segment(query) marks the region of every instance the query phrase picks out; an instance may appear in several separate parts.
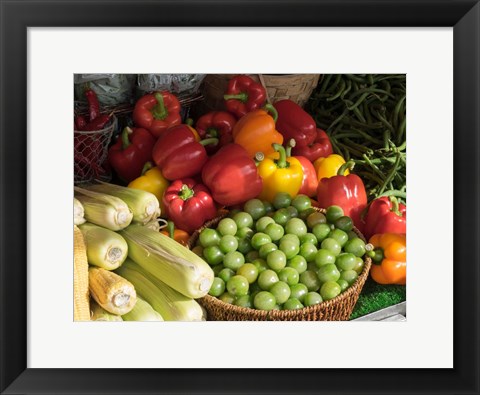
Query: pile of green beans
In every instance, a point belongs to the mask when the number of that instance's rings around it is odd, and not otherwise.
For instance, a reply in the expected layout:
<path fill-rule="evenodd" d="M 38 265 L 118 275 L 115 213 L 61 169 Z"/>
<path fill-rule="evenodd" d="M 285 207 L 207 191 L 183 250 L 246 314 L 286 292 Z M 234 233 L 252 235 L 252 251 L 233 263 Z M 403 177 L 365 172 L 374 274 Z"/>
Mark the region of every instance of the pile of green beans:
<path fill-rule="evenodd" d="M 318 127 L 324 129 L 330 137 L 334 151 L 346 159 L 355 161 L 355 172 L 363 179 L 369 198 L 393 195 L 406 203 L 406 74 L 324 74 L 306 106 L 306 110 L 314 117 Z"/>

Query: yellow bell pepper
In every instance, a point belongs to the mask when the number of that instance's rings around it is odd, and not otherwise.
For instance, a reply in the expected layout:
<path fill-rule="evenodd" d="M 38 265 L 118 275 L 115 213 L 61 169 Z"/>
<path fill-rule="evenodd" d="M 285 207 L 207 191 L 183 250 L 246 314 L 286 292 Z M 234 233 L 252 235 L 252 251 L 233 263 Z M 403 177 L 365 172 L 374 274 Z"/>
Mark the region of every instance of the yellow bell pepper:
<path fill-rule="evenodd" d="M 142 172 L 141 176 L 135 179 L 128 184 L 128 187 L 131 188 L 147 191 L 155 195 L 159 201 L 160 205 L 161 213 L 161 217 L 165 217 L 165 208 L 163 202 L 163 196 L 165 191 L 169 185 L 169 181 L 165 179 L 158 167 L 152 167 L 152 163 L 147 162 Z"/>
<path fill-rule="evenodd" d="M 314 166 L 316 171 L 317 177 L 319 181 L 323 178 L 329 178 L 337 175 L 338 171 L 343 164 L 345 164 L 345 161 L 343 157 L 337 154 L 332 154 L 326 157 L 321 157 L 314 161 Z M 351 173 L 347 169 L 344 174 L 345 176 Z"/>
<path fill-rule="evenodd" d="M 303 168 L 300 162 L 295 158 L 290 156 L 291 145 L 286 149 L 280 144 L 273 143 L 272 146 L 275 152 L 269 155 L 258 164 L 258 173 L 263 181 L 263 188 L 259 198 L 271 202 L 274 200 L 275 195 L 279 192 L 287 192 L 292 198 L 297 195 L 301 187 L 303 180 Z"/>

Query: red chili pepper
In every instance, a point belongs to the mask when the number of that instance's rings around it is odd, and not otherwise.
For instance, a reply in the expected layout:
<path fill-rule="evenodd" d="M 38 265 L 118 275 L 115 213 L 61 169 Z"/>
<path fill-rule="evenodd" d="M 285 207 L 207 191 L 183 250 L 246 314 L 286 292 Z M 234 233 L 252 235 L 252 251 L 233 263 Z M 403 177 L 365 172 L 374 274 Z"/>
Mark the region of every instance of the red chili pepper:
<path fill-rule="evenodd" d="M 302 185 L 298 193 L 306 195 L 310 197 L 316 196 L 318 184 L 317 174 L 314 166 L 312 162 L 305 157 L 301 156 L 294 156 L 299 161 L 302 166 L 303 170 L 303 178 Z"/>
<path fill-rule="evenodd" d="M 213 111 L 202 116 L 197 120 L 196 129 L 201 138 L 209 138 L 213 137 L 219 139 L 219 143 L 215 145 L 209 145 L 207 148 L 207 152 L 212 153 L 216 152 L 220 148 L 228 144 L 233 142 L 232 132 L 237 120 L 231 113 L 223 111 Z"/>
<path fill-rule="evenodd" d="M 174 222 L 176 227 L 189 233 L 191 233 L 202 226 L 207 221 L 214 218 L 217 214 L 216 206 L 208 189 L 205 185 L 196 183 L 194 180 L 187 178 L 185 179 L 179 179 L 172 182 L 165 192 L 163 200 L 167 217 Z"/>
<path fill-rule="evenodd" d="M 276 122 L 276 128 L 283 136 L 285 141 L 292 139 L 294 139 L 296 143 L 296 147 L 305 147 L 313 143 L 317 135 L 316 128 L 316 124 L 314 119 L 297 104 L 291 100 L 286 99 L 273 103 L 278 113 L 278 118 Z"/>
<path fill-rule="evenodd" d="M 221 148 L 216 154 L 209 158 L 202 171 L 202 179 L 204 184 L 211 189 L 213 199 L 221 205 L 230 206 L 244 202 L 259 195 L 262 192 L 263 182 L 257 171 L 257 167 L 255 162 L 250 156 L 246 149 L 237 144 L 231 143 Z"/>
<path fill-rule="evenodd" d="M 363 232 L 363 223 L 361 220 L 361 214 L 367 205 L 367 198 L 365 188 L 362 180 L 355 174 L 343 175 L 347 168 L 350 170 L 354 167 L 354 161 L 348 161 L 339 168 L 337 175 L 329 178 L 322 178 L 319 182 L 317 190 L 317 200 L 321 207 L 326 208 L 332 205 L 339 205 L 343 210 L 345 215 L 351 217 L 356 227 Z"/>
<path fill-rule="evenodd" d="M 256 82 L 251 78 L 245 75 L 239 75 L 230 79 L 228 85 L 226 93 L 224 96 L 225 103 L 227 110 L 234 114 L 239 118 L 251 111 L 262 108 L 266 100 L 266 92 L 264 87 L 260 84 Z"/>
<path fill-rule="evenodd" d="M 97 118 L 90 122 L 85 126 L 83 130 L 88 131 L 92 131 L 101 130 L 105 128 L 108 123 L 111 119 L 112 114 L 102 114 L 97 117 Z"/>
<path fill-rule="evenodd" d="M 306 146 L 302 147 L 295 146 L 292 151 L 294 155 L 304 156 L 312 162 L 316 160 L 321 157 L 326 157 L 333 154 L 333 150 L 332 145 L 328 136 L 324 130 L 317 128 L 315 140 L 310 144 Z"/>
<path fill-rule="evenodd" d="M 108 161 L 119 177 L 125 181 L 129 182 L 137 178 L 141 175 L 144 164 L 152 160 L 152 150 L 156 140 L 148 131 L 142 128 L 132 128 L 126 127 L 113 146 L 109 149 L 108 156 Z"/>
<path fill-rule="evenodd" d="M 369 207 L 365 219 L 364 234 L 367 239 L 376 234 L 393 233 L 402 234 L 406 234 L 406 206 L 403 204 L 399 204 L 397 200 L 393 195 L 389 197 L 381 197 L 372 201 Z"/>
<path fill-rule="evenodd" d="M 163 133 L 158 139 L 153 147 L 152 156 L 155 163 L 161 170 L 164 177 L 169 180 L 173 180 L 192 177 L 200 173 L 208 158 L 204 145 L 218 143 L 218 139 L 213 138 L 197 141 L 190 126 L 183 124 L 172 127 Z"/>
<path fill-rule="evenodd" d="M 82 115 L 79 115 L 75 116 L 75 130 L 79 130 L 80 131 L 84 130 L 84 129 L 87 124 L 86 120 Z"/>
<path fill-rule="evenodd" d="M 88 102 L 89 112 L 89 121 L 91 122 L 97 118 L 100 114 L 100 107 L 97 95 L 96 94 L 92 89 L 87 89 L 84 93 L 86 97 Z"/>
<path fill-rule="evenodd" d="M 180 103 L 175 95 L 165 91 L 166 92 L 157 92 L 153 94 L 149 94 L 145 95 L 138 100 L 135 105 L 132 116 L 135 123 L 138 126 L 148 130 L 154 137 L 158 137 L 169 128 L 181 124 Z"/>

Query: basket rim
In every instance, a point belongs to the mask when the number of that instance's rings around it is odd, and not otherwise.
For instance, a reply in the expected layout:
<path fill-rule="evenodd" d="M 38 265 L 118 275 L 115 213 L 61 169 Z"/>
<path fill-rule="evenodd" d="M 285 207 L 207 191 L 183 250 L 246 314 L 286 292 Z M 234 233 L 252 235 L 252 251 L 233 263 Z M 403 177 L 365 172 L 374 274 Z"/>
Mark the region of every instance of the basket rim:
<path fill-rule="evenodd" d="M 334 305 L 336 306 L 345 300 L 351 297 L 357 292 L 356 285 L 363 283 L 358 292 L 359 295 L 368 276 L 372 263 L 371 257 L 365 256 L 364 265 L 362 272 L 358 276 L 354 283 L 349 286 L 346 291 L 341 293 L 333 299 L 327 300 L 312 306 L 307 306 L 300 309 L 292 310 L 262 310 L 238 306 L 226 303 L 219 299 L 208 294 L 198 300 L 200 303 L 202 300 L 222 308 L 229 308 L 232 313 L 239 314 L 248 314 L 257 313 L 258 317 L 268 319 L 273 317 L 280 318 L 287 315 L 281 313 L 292 312 L 299 314 L 312 313 L 326 309 Z M 187 243 L 188 248 L 191 249 L 199 234 L 203 229 L 209 227 L 228 215 L 228 210 L 223 209 L 219 211 L 219 215 L 211 220 L 206 222 L 202 227 L 194 231 Z M 352 230 L 365 242 L 367 242 L 363 234 L 354 226 Z M 325 214 L 327 210 L 323 208 L 312 207 L 314 210 Z"/>
<path fill-rule="evenodd" d="M 109 133 L 115 130 L 118 120 L 117 118 L 113 113 L 111 121 L 108 126 L 102 129 L 94 130 L 91 131 L 79 130 L 74 129 L 74 134 L 81 135 L 87 135 L 98 134 Z"/>

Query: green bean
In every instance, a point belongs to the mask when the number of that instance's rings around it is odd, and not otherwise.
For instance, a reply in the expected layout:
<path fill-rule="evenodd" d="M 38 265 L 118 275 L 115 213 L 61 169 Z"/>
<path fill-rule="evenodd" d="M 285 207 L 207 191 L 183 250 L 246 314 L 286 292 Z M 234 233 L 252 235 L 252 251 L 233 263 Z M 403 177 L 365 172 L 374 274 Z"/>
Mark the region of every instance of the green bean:
<path fill-rule="evenodd" d="M 386 177 L 384 175 L 382 172 L 367 156 L 368 155 L 363 155 L 363 157 L 365 161 L 382 180 Z"/>
<path fill-rule="evenodd" d="M 344 149 L 345 150 L 349 151 L 350 153 L 359 157 L 361 157 L 363 154 L 363 152 L 359 151 L 356 149 L 348 146 L 343 143 L 341 143 L 337 141 L 337 146 Z"/>
<path fill-rule="evenodd" d="M 346 84 L 344 80 L 342 79 L 340 82 L 340 87 L 336 94 L 326 99 L 326 101 L 332 101 L 337 99 L 344 91 L 346 87 Z"/>
<path fill-rule="evenodd" d="M 352 87 L 352 82 L 351 80 L 347 80 L 346 84 L 346 88 L 345 89 L 342 93 L 340 97 L 342 100 L 346 95 L 348 93 L 349 93 Z"/>
<path fill-rule="evenodd" d="M 322 82 L 319 92 L 319 93 L 323 93 L 328 85 L 330 81 L 333 76 L 332 74 L 327 74 Z"/>
<path fill-rule="evenodd" d="M 359 83 L 364 83 L 365 81 L 366 80 L 353 74 L 346 74 L 346 77 L 349 78 L 349 79 Z"/>
<path fill-rule="evenodd" d="M 342 75 L 341 74 L 337 74 L 335 79 L 332 85 L 328 88 L 326 92 L 328 93 L 332 93 L 337 86 L 341 80 L 342 79 Z"/>
<path fill-rule="evenodd" d="M 403 141 L 403 137 L 405 132 L 406 126 L 406 118 L 404 118 L 401 123 L 398 130 L 397 141 L 398 142 L 399 142 Z M 406 144 L 406 139 L 405 142 Z"/>
<path fill-rule="evenodd" d="M 393 121 L 392 123 L 395 129 L 398 124 L 398 119 L 400 112 L 403 107 L 403 104 L 406 98 L 406 94 L 404 94 L 400 99 L 395 107 L 394 111 L 393 112 Z"/>
<path fill-rule="evenodd" d="M 365 122 L 367 122 L 363 115 L 358 108 L 359 107 L 355 107 L 353 110 L 354 113 L 360 121 L 361 122 L 367 123 Z"/>
<path fill-rule="evenodd" d="M 387 178 L 379 190 L 379 194 L 382 194 L 388 184 L 389 183 L 390 183 L 394 176 L 399 166 L 401 160 L 401 156 L 398 152 L 397 154 L 397 159 L 394 164 L 387 177 Z"/>

